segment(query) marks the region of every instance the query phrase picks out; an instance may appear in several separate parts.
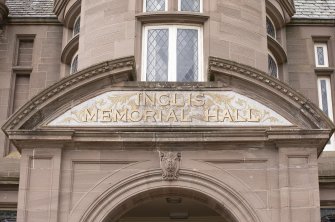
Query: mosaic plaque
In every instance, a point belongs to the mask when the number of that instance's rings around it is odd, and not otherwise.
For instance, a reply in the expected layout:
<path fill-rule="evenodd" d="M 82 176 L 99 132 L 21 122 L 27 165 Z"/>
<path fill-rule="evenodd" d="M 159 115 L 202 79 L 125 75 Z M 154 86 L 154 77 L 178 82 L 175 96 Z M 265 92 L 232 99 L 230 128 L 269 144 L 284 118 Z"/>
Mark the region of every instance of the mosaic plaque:
<path fill-rule="evenodd" d="M 201 127 L 206 126 L 216 127 L 225 126 L 287 126 L 292 125 L 291 123 L 273 110 L 258 102 L 247 97 L 231 91 L 110 91 L 74 106 L 63 114 L 49 122 L 47 126 L 78 127 L 131 127 L 178 126 L 184 127 L 191 126 L 197 126 Z"/>

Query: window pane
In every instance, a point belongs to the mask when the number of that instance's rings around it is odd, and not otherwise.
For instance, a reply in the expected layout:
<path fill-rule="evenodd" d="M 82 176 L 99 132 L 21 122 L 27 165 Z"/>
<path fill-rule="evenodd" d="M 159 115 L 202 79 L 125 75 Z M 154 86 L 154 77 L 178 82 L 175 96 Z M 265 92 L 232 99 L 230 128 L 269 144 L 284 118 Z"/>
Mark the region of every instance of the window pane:
<path fill-rule="evenodd" d="M 335 222 L 335 209 L 333 208 L 321 208 L 321 222 Z"/>
<path fill-rule="evenodd" d="M 276 78 L 278 77 L 278 68 L 276 63 L 273 58 L 269 55 L 268 56 L 268 73 L 272 76 Z"/>
<path fill-rule="evenodd" d="M 322 105 L 322 109 L 324 113 L 328 116 L 329 116 L 328 106 L 327 89 L 326 80 L 320 80 L 321 91 Z"/>
<path fill-rule="evenodd" d="M 76 73 L 78 70 L 78 55 L 76 55 L 72 62 L 71 67 L 70 74 Z"/>
<path fill-rule="evenodd" d="M 74 36 L 80 33 L 80 17 L 77 18 L 79 19 L 76 19 L 73 29 L 73 36 Z"/>
<path fill-rule="evenodd" d="M 14 222 L 16 221 L 17 213 L 16 211 L 0 210 L 0 222 Z"/>
<path fill-rule="evenodd" d="M 276 37 L 276 31 L 274 26 L 270 19 L 267 17 L 266 20 L 267 34 L 274 38 Z"/>
<path fill-rule="evenodd" d="M 154 29 L 148 30 L 147 49 L 147 60 L 146 81 L 168 81 L 168 59 L 169 37 L 169 33 L 168 29 Z"/>
<path fill-rule="evenodd" d="M 200 12 L 200 0 L 179 0 L 181 1 L 180 5 L 181 3 L 181 11 L 187 11 Z"/>
<path fill-rule="evenodd" d="M 146 10 L 147 12 L 158 11 L 165 11 L 165 0 L 146 0 Z"/>
<path fill-rule="evenodd" d="M 323 47 L 317 47 L 317 51 L 318 65 L 325 65 L 324 58 L 324 51 Z"/>
<path fill-rule="evenodd" d="M 198 31 L 189 29 L 178 29 L 177 34 L 177 81 L 186 82 L 198 81 Z"/>

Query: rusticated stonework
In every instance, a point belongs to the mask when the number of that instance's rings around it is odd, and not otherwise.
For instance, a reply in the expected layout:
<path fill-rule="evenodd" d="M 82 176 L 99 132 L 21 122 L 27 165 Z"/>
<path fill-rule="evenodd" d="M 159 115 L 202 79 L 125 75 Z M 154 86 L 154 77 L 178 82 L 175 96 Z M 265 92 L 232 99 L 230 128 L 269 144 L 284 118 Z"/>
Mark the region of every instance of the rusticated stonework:
<path fill-rule="evenodd" d="M 160 155 L 160 164 L 162 171 L 162 179 L 170 181 L 178 179 L 180 166 L 181 154 L 180 152 L 161 152 Z"/>

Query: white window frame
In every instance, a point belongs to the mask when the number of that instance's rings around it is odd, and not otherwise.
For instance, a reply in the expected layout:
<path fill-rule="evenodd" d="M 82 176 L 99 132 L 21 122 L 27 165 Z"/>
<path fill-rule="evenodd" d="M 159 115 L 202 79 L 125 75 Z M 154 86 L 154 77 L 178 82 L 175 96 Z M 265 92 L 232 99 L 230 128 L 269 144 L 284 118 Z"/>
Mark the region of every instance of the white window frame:
<path fill-rule="evenodd" d="M 200 13 L 204 12 L 203 11 L 203 0 L 199 0 L 200 2 L 200 11 L 197 13 Z M 178 11 L 181 11 L 181 1 L 183 0 L 178 0 Z M 196 13 L 198 12 L 192 11 L 182 11 L 185 12 L 195 12 Z"/>
<path fill-rule="evenodd" d="M 322 111 L 323 106 L 322 101 L 321 82 L 323 80 L 325 80 L 326 84 L 327 99 L 328 109 L 328 117 L 333 121 L 334 121 L 333 114 L 332 100 L 331 87 L 331 82 L 329 77 L 319 77 L 317 80 L 318 90 L 318 94 L 319 106 Z M 324 151 L 335 151 L 335 146 L 334 148 L 335 143 L 334 136 L 332 136 L 330 140 L 330 144 L 327 144 L 325 147 Z"/>
<path fill-rule="evenodd" d="M 147 12 L 146 5 L 147 7 L 147 0 L 143 0 L 143 12 Z M 166 0 L 165 1 L 165 7 L 164 11 L 168 11 L 168 2 L 170 1 Z M 161 11 L 149 11 L 152 12 L 163 12 Z"/>
<path fill-rule="evenodd" d="M 80 29 L 79 31 L 76 35 L 74 32 L 75 32 L 75 26 L 76 22 L 80 19 L 80 15 L 78 16 L 77 17 L 74 22 L 73 25 L 72 37 L 74 38 L 76 36 L 80 34 Z M 79 25 L 80 27 L 80 24 Z"/>
<path fill-rule="evenodd" d="M 74 74 L 72 71 L 73 62 L 76 57 L 78 56 L 77 67 L 77 73 L 78 71 L 79 59 L 78 52 L 76 52 L 72 58 L 71 61 L 70 66 L 70 70 L 69 74 L 71 75 Z"/>
<path fill-rule="evenodd" d="M 277 70 L 277 74 L 276 78 L 279 79 L 279 68 L 278 63 L 275 56 L 269 51 L 268 50 L 268 55 L 272 58 L 276 65 Z M 270 73 L 267 74 L 272 75 Z"/>
<path fill-rule="evenodd" d="M 329 65 L 328 50 L 327 43 L 316 43 L 315 42 L 314 47 L 315 63 L 316 67 L 329 67 Z M 318 47 L 322 47 L 323 48 L 324 56 L 324 65 L 322 65 L 318 64 L 318 60 L 317 49 Z"/>
<path fill-rule="evenodd" d="M 146 76 L 147 64 L 147 46 L 148 30 L 155 29 L 169 29 L 169 49 L 168 56 L 169 54 L 168 69 L 168 82 L 177 82 L 177 57 L 176 53 L 177 45 L 177 29 L 186 29 L 197 30 L 198 32 L 198 82 L 204 81 L 203 62 L 203 28 L 199 26 L 191 25 L 148 25 L 143 27 L 142 48 L 142 62 L 141 77 L 141 81 L 146 81 L 147 74 Z M 169 58 L 175 58 L 172 60 Z"/>

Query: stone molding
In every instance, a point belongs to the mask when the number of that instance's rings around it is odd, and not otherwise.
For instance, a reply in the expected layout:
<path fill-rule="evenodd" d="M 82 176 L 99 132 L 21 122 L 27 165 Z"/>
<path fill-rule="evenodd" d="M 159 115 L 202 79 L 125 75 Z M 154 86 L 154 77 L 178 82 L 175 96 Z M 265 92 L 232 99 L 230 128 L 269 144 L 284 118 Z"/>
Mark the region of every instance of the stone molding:
<path fill-rule="evenodd" d="M 63 24 L 64 22 L 65 27 L 72 29 L 75 21 L 78 16 L 79 14 L 80 16 L 81 6 L 81 0 L 77 0 L 72 4 L 67 11 L 65 11 L 64 19 Z"/>
<path fill-rule="evenodd" d="M 218 76 L 222 75 L 226 75 L 235 76 L 257 84 L 258 85 L 265 88 L 270 88 L 279 96 L 285 98 L 286 101 L 292 101 L 304 114 L 308 114 L 312 118 L 315 125 L 322 129 L 334 129 L 335 127 L 329 118 L 314 104 L 302 95 L 290 87 L 286 84 L 264 72 L 262 72 L 251 67 L 227 60 L 213 57 L 209 57 L 209 75 L 211 79 L 215 79 L 215 72 Z"/>
<path fill-rule="evenodd" d="M 324 26 L 334 27 L 335 23 L 335 19 L 315 19 L 297 18 L 292 18 L 290 22 L 290 23 L 286 24 L 289 26 Z"/>
<path fill-rule="evenodd" d="M 61 80 L 55 84 L 44 90 L 33 98 L 9 118 L 2 128 L 5 131 L 12 129 L 18 129 L 24 124 L 24 120 L 27 120 L 27 117 L 31 117 L 32 114 L 40 109 L 43 104 L 47 104 L 53 100 L 57 98 L 63 93 L 68 90 L 70 90 L 88 81 L 93 80 L 103 74 L 110 71 L 119 72 L 123 73 L 127 78 L 131 79 L 135 77 L 134 73 L 135 68 L 135 64 L 134 57 L 125 57 L 127 58 L 118 59 L 105 62 L 99 64 L 80 71 Z M 128 68 L 128 72 L 124 72 L 124 68 Z"/>
<path fill-rule="evenodd" d="M 295 13 L 296 11 L 295 8 L 294 1 L 292 0 L 277 0 L 285 10 L 291 18 Z"/>
<path fill-rule="evenodd" d="M 101 193 L 101 195 L 92 201 L 90 195 L 85 195 L 80 202 L 75 205 L 70 214 L 69 221 L 75 221 L 79 222 L 90 221 L 94 222 L 109 219 L 116 222 L 124 212 L 125 206 L 129 207 L 129 202 L 127 206 L 127 200 L 137 199 L 136 197 L 145 195 L 148 192 L 151 198 L 153 197 L 153 192 L 168 186 L 169 191 L 176 188 L 184 190 L 183 194 L 186 195 L 189 192 L 193 193 L 189 196 L 204 196 L 211 200 L 208 204 L 218 212 L 218 213 L 226 218 L 230 214 L 231 219 L 242 222 L 255 222 L 268 221 L 264 216 L 258 215 L 254 207 L 251 207 L 252 204 L 260 204 L 260 198 L 250 193 L 247 200 L 234 190 L 239 190 L 241 193 L 248 192 L 248 188 L 241 184 L 235 184 L 235 187 L 230 187 L 225 181 L 221 181 L 215 178 L 200 172 L 183 169 L 180 170 L 180 177 L 178 181 L 163 181 L 161 175 L 161 170 L 153 169 L 124 178 L 106 190 L 103 184 L 109 184 L 109 180 L 114 178 L 109 177 L 95 187 L 89 192 L 96 193 Z M 236 182 L 234 178 L 230 177 L 229 183 Z M 213 200 L 227 200 L 219 203 Z M 140 201 L 133 201 L 133 204 L 140 204 Z"/>
<path fill-rule="evenodd" d="M 9 17 L 7 20 L 7 24 L 10 25 L 56 25 L 58 26 L 63 25 L 58 21 L 57 17 Z"/>
<path fill-rule="evenodd" d="M 146 13 L 141 13 L 136 15 L 137 20 L 138 20 L 144 24 L 149 23 L 151 24 L 156 23 L 169 23 L 167 22 L 176 23 L 183 23 L 200 24 L 204 24 L 209 18 L 209 16 L 203 13 L 197 13 L 177 12 L 144 12 Z"/>
<path fill-rule="evenodd" d="M 278 142 L 297 145 L 312 146 L 320 153 L 334 129 L 334 125 L 314 104 L 282 82 L 256 69 L 230 61 L 211 57 L 210 61 L 209 76 L 218 81 L 203 83 L 166 83 L 128 82 L 134 79 L 135 65 L 134 57 L 128 57 L 98 64 L 62 79 L 57 83 L 46 89 L 33 98 L 18 111 L 9 118 L 2 128 L 12 141 L 19 149 L 41 147 L 45 145 L 58 147 L 66 144 L 71 147 L 74 142 L 84 147 L 95 141 L 102 147 L 110 147 L 111 143 L 116 146 L 120 145 L 123 149 L 132 148 L 136 145 L 148 149 L 161 145 L 170 146 L 175 143 L 186 145 L 193 141 L 192 149 L 205 149 L 212 144 L 219 144 L 224 145 L 235 143 L 245 144 L 250 143 L 266 143 L 274 145 Z M 282 112 L 296 125 L 288 127 L 229 128 L 225 127 L 185 127 L 181 128 L 161 127 L 149 127 L 144 129 L 138 127 L 112 128 L 61 128 L 45 127 L 43 123 L 66 109 L 76 101 L 83 99 L 83 96 L 93 96 L 115 87 L 119 89 L 156 89 L 160 90 L 164 89 L 201 90 L 225 89 L 229 90 L 222 78 L 234 79 L 235 82 L 242 80 L 250 87 L 243 93 L 254 94 L 262 101 L 268 101 L 270 107 L 276 108 L 278 113 Z M 293 114 L 287 114 L 283 105 Z"/>
<path fill-rule="evenodd" d="M 274 56 L 278 64 L 283 64 L 287 62 L 287 55 L 285 51 L 279 42 L 270 36 L 268 34 L 267 38 L 268 48 Z"/>
<path fill-rule="evenodd" d="M 78 34 L 72 38 L 66 45 L 62 51 L 61 57 L 61 61 L 66 64 L 71 64 L 72 59 L 75 54 L 77 51 L 79 47 L 79 35 L 81 34 Z"/>

